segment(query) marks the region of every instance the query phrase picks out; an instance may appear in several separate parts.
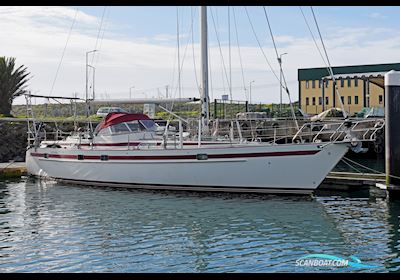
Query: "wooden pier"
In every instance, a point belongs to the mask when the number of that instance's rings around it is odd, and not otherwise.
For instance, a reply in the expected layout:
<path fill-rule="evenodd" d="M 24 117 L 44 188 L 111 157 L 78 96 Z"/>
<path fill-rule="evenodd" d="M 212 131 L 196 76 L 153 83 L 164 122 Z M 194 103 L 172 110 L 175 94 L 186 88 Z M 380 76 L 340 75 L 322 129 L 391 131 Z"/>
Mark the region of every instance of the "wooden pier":
<path fill-rule="evenodd" d="M 27 174 L 27 170 L 25 162 L 8 162 L 6 163 L 0 163 L 0 178 L 17 178 Z"/>
<path fill-rule="evenodd" d="M 377 183 L 385 184 L 385 174 L 362 173 L 342 172 L 330 172 L 318 188 L 318 189 L 323 190 L 347 190 L 373 186 L 375 187 Z"/>

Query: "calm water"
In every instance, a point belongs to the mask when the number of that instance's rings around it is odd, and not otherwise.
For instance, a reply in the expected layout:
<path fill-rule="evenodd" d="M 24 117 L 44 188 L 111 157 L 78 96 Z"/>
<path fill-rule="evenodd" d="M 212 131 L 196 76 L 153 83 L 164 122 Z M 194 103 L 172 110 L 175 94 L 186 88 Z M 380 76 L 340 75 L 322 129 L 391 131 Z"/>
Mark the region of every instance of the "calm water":
<path fill-rule="evenodd" d="M 399 227 L 400 203 L 390 202 L 385 198 L 361 193 L 352 193 L 348 196 L 321 193 L 314 198 L 306 197 L 245 195 L 133 190 L 74 186 L 28 180 L 0 183 L 0 272 L 203 272 L 267 272 L 376 271 L 380 272 L 400 271 L 400 260 Z M 322 253 L 348 257 L 352 255 L 361 259 L 363 263 L 383 266 L 374 270 L 347 268 L 300 267 L 295 265 L 298 258 L 310 253 Z"/>
<path fill-rule="evenodd" d="M 385 160 L 382 156 L 368 157 L 363 156 L 362 154 L 357 156 L 357 155 L 347 153 L 349 154 L 345 155 L 351 160 L 368 167 L 379 172 L 385 173 Z M 348 161 L 346 162 L 350 164 L 346 164 L 344 161 L 340 161 L 337 165 L 332 171 L 354 172 L 356 173 L 359 172 L 371 173 L 371 171 L 357 165 Z M 351 164 L 351 166 L 348 165 Z"/>

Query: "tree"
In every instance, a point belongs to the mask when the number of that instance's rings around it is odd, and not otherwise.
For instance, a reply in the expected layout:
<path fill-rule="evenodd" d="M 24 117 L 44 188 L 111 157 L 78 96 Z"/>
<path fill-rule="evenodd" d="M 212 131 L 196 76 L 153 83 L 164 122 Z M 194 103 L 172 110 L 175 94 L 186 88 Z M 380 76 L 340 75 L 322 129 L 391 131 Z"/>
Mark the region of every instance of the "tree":
<path fill-rule="evenodd" d="M 25 93 L 26 83 L 28 82 L 30 73 L 28 72 L 26 66 L 22 65 L 17 68 L 15 66 L 15 58 L 0 57 L 0 113 L 6 116 L 10 116 L 12 105 L 13 99 Z"/>

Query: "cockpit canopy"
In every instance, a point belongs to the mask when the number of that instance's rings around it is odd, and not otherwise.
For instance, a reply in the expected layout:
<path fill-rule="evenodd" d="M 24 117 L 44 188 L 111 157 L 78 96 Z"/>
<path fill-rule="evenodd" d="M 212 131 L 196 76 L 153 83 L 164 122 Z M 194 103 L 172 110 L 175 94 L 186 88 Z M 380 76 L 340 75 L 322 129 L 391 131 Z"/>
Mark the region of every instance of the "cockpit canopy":
<path fill-rule="evenodd" d="M 143 131 L 152 132 L 156 131 L 158 125 L 151 119 L 147 115 L 141 114 L 121 113 L 109 113 L 98 125 L 95 130 L 95 135 L 104 134 L 117 134 L 124 133 L 139 132 Z"/>

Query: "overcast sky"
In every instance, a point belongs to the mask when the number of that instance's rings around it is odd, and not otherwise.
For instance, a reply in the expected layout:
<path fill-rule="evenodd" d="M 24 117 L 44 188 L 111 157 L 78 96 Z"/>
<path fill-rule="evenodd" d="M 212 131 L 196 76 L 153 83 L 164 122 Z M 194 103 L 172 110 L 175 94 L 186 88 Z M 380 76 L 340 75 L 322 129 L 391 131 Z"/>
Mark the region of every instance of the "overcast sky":
<path fill-rule="evenodd" d="M 127 98 L 131 89 L 132 98 L 155 97 L 165 94 L 165 86 L 169 85 L 170 96 L 178 97 L 177 52 L 177 11 L 179 16 L 180 50 L 182 97 L 198 97 L 200 55 L 199 42 L 199 7 L 180 7 L 112 7 L 7 7 L 1 6 L 0 11 L 0 56 L 16 57 L 16 62 L 27 66 L 32 75 L 28 87 L 33 93 L 57 96 L 71 96 L 75 93 L 84 98 L 85 88 L 85 53 L 96 48 L 100 51 L 93 57 L 89 55 L 89 63 L 96 68 L 95 90 L 97 98 Z M 249 92 L 249 85 L 252 80 L 252 101 L 266 103 L 279 102 L 279 89 L 278 80 L 269 67 L 252 31 L 244 6 L 230 7 L 230 26 L 228 18 L 228 7 L 209 7 L 208 14 L 211 98 L 221 98 L 221 94 L 229 94 L 230 71 L 232 78 L 232 94 L 234 100 L 245 100 Z M 314 7 L 315 12 L 332 66 L 400 62 L 400 17 L 400 7 Z M 312 39 L 299 7 L 266 7 L 279 54 L 289 53 L 283 57 L 283 68 L 293 100 L 298 100 L 297 68 L 323 67 L 324 63 Z M 246 7 L 264 52 L 274 71 L 279 75 L 279 68 L 264 12 L 263 7 Z M 301 7 L 317 39 L 318 35 L 309 7 Z M 229 29 L 231 45 L 231 66 L 229 69 Z M 15 103 L 23 103 L 24 99 L 20 97 Z M 92 73 L 88 84 L 92 85 Z M 285 94 L 283 101 L 288 100 Z"/>

